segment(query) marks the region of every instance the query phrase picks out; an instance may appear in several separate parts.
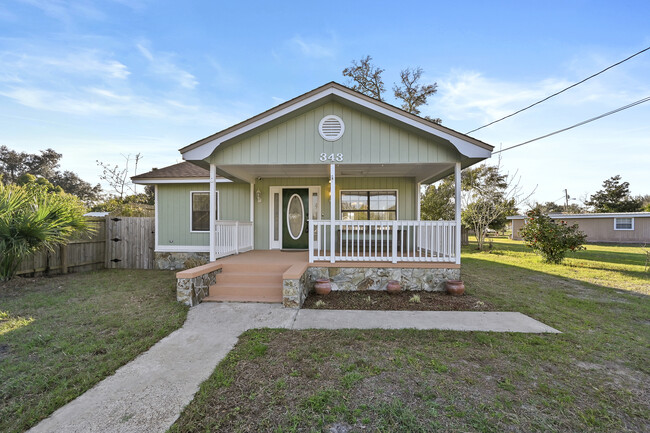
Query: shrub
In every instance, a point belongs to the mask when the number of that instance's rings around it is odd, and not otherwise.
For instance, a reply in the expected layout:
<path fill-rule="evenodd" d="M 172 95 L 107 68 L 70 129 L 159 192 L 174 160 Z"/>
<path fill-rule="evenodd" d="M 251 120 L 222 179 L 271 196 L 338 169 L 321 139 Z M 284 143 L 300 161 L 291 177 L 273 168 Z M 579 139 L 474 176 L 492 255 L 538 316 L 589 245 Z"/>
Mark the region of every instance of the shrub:
<path fill-rule="evenodd" d="M 543 262 L 557 264 L 562 262 L 565 257 L 567 251 L 573 251 L 586 249 L 582 245 L 586 239 L 586 235 L 580 231 L 577 224 L 569 226 L 563 221 L 557 223 L 547 216 L 542 214 L 539 210 L 532 210 L 527 213 L 527 220 L 525 225 L 520 231 L 520 235 L 527 245 L 543 257 Z"/>
<path fill-rule="evenodd" d="M 83 215 L 84 211 L 82 203 L 75 197 L 68 194 L 51 192 L 46 186 L 35 184 L 29 184 L 22 186 L 10 184 L 6 185 L 0 184 L 0 280 L 7 280 L 15 276 L 19 265 L 24 258 L 41 248 L 52 249 L 56 246 L 66 243 L 70 237 L 78 233 L 83 233 L 90 230 Z"/>

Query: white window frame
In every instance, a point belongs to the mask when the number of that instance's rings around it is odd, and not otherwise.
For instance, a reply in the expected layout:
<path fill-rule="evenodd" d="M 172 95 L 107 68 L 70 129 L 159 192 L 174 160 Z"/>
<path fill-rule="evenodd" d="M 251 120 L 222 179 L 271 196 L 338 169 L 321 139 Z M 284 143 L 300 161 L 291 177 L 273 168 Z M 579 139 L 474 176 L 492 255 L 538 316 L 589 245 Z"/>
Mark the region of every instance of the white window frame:
<path fill-rule="evenodd" d="M 338 196 L 338 219 L 342 221 L 342 197 L 343 193 L 348 192 L 362 191 L 363 192 L 395 192 L 396 200 L 396 221 L 400 221 L 399 208 L 399 189 L 392 189 L 388 188 L 382 189 L 368 189 L 358 188 L 356 189 L 350 189 L 340 190 Z M 390 219 L 385 221 L 391 221 Z"/>
<path fill-rule="evenodd" d="M 193 195 L 196 193 L 200 193 L 207 194 L 209 198 L 210 191 L 202 190 L 198 190 L 196 191 L 190 191 L 189 212 L 189 217 L 190 215 L 189 221 L 190 225 L 189 226 L 190 233 L 210 233 L 209 229 L 207 230 L 192 230 L 193 224 L 192 210 L 193 208 Z M 219 198 L 220 195 L 218 190 L 216 192 L 217 216 L 217 220 L 221 220 L 220 215 L 221 208 Z"/>
<path fill-rule="evenodd" d="M 634 231 L 634 217 L 615 217 L 614 220 L 614 230 L 617 231 Z M 619 228 L 617 222 L 618 224 L 618 220 L 623 220 L 623 219 L 627 220 L 631 220 L 631 228 Z"/>

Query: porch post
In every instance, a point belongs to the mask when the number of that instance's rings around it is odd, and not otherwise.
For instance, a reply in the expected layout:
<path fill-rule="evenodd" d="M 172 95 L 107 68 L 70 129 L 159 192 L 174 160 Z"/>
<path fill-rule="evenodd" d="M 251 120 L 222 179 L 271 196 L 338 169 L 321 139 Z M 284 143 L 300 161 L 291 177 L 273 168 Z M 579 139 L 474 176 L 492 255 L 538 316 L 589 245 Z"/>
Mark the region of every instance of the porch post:
<path fill-rule="evenodd" d="M 419 182 L 417 183 L 416 184 L 416 201 L 417 199 L 416 206 L 416 219 L 417 221 L 421 221 L 421 183 Z"/>
<path fill-rule="evenodd" d="M 456 227 L 455 246 L 456 264 L 461 264 L 461 195 L 461 163 L 456 161 L 455 166 L 455 219 Z"/>
<path fill-rule="evenodd" d="M 335 190 L 336 192 L 335 183 L 335 164 L 330 164 L 330 230 L 330 262 L 333 263 L 335 262 L 335 221 L 336 197 Z"/>
<path fill-rule="evenodd" d="M 215 241 L 216 219 L 216 167 L 214 164 L 210 164 L 210 178 L 209 182 L 210 187 L 209 220 L 209 258 L 211 262 L 215 260 Z"/>

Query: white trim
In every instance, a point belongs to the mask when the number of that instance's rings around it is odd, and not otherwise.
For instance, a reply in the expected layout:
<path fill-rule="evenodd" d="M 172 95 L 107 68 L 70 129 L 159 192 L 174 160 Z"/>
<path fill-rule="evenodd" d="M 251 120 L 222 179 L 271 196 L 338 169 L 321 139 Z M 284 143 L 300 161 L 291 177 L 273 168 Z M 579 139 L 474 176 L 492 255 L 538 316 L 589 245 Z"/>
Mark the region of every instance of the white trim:
<path fill-rule="evenodd" d="M 166 178 L 162 179 L 145 179 L 133 180 L 132 182 L 136 184 L 177 184 L 200 183 L 207 183 L 211 182 L 209 178 Z M 224 178 L 216 178 L 215 183 L 231 183 L 234 181 Z"/>
<path fill-rule="evenodd" d="M 320 215 L 316 215 L 316 218 L 313 218 L 312 211 L 311 201 L 313 193 L 317 193 L 319 202 L 322 203 L 321 185 L 306 185 L 296 186 L 288 185 L 276 186 L 269 186 L 269 215 L 268 219 L 269 223 L 269 250 L 275 250 L 282 249 L 282 243 L 283 221 L 282 215 L 283 213 L 282 190 L 287 189 L 307 189 L 309 193 L 307 210 L 308 208 L 308 220 L 314 219 L 319 220 L 321 219 Z M 273 193 L 279 193 L 279 205 L 280 209 L 279 220 L 279 238 L 277 242 L 273 239 L 274 210 L 273 201 Z M 319 210 L 322 208 L 320 205 Z"/>
<path fill-rule="evenodd" d="M 206 234 L 210 232 L 210 230 L 192 230 L 192 195 L 195 193 L 201 193 L 210 195 L 210 191 L 190 191 L 189 211 L 190 217 L 190 221 L 189 232 L 192 233 Z M 218 189 L 216 192 L 217 216 L 216 221 L 220 220 L 220 196 Z"/>
<path fill-rule="evenodd" d="M 192 245 L 160 246 L 160 245 L 155 248 L 154 252 L 185 252 L 189 253 L 196 252 L 207 252 L 211 251 L 209 246 L 190 246 Z"/>
<path fill-rule="evenodd" d="M 158 187 L 156 184 L 154 187 L 154 214 L 155 212 L 154 218 L 155 226 L 154 230 L 155 244 L 155 249 L 158 249 L 159 245 L 159 204 Z"/>
<path fill-rule="evenodd" d="M 615 217 L 614 220 L 614 230 L 617 231 L 634 231 L 634 217 Z M 619 220 L 620 219 L 627 219 L 631 220 L 631 228 L 617 228 L 617 220 Z"/>
<path fill-rule="evenodd" d="M 553 219 L 578 219 L 587 218 L 585 219 L 594 218 L 641 218 L 650 217 L 650 213 L 646 212 L 641 212 L 637 213 L 605 213 L 583 214 L 548 214 L 549 217 Z M 526 219 L 526 216 L 518 215 L 505 217 L 510 220 L 519 220 Z"/>
<path fill-rule="evenodd" d="M 330 257 L 330 262 L 333 263 L 335 262 L 335 244 L 336 246 L 335 237 L 335 226 L 336 214 L 335 210 L 336 206 L 336 165 L 332 163 L 330 166 L 330 250 L 331 252 Z M 312 239 L 310 233 L 310 241 Z M 311 252 L 311 246 L 310 249 Z"/>
<path fill-rule="evenodd" d="M 461 217 L 461 181 L 462 177 L 461 170 L 461 163 L 456 161 L 454 170 L 455 178 L 455 227 L 456 232 L 455 243 L 455 258 L 456 264 L 460 265 L 461 261 L 461 236 L 462 232 Z"/>
<path fill-rule="evenodd" d="M 339 220 L 342 220 L 342 193 L 347 192 L 353 192 L 357 191 L 362 192 L 395 192 L 396 202 L 396 221 L 400 220 L 399 219 L 399 189 L 384 188 L 386 189 L 366 189 L 360 188 L 358 189 L 350 189 L 340 190 L 338 195 L 338 199 L 339 209 L 338 216 Z M 379 210 L 374 211 L 377 212 L 384 212 Z"/>
<path fill-rule="evenodd" d="M 462 154 L 470 158 L 487 158 L 491 156 L 491 151 L 457 137 L 404 115 L 383 107 L 377 104 L 333 87 L 328 87 L 322 91 L 241 127 L 229 133 L 202 144 L 181 154 L 184 160 L 203 160 L 210 156 L 219 145 L 240 135 L 257 128 L 311 104 L 330 95 L 334 95 L 396 120 L 400 122 L 416 128 L 428 133 L 447 140 Z"/>
<path fill-rule="evenodd" d="M 417 181 L 416 186 L 416 219 L 417 221 L 421 221 L 421 183 Z"/>

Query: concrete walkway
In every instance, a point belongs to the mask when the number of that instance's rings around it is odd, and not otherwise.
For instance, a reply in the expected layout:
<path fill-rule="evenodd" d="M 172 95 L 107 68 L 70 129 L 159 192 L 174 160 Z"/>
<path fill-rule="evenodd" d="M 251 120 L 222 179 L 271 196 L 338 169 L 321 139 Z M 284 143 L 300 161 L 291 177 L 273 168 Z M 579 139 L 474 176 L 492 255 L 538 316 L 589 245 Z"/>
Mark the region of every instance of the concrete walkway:
<path fill-rule="evenodd" d="M 235 345 L 240 334 L 250 328 L 323 329 L 369 329 L 373 328 L 390 329 L 409 328 L 509 332 L 554 333 L 558 331 L 520 313 L 466 312 L 352 311 L 298 310 L 286 309 L 277 304 L 204 303 L 190 309 L 187 319 L 183 327 L 161 340 L 149 350 L 79 397 L 61 408 L 29 431 L 32 432 L 82 432 L 149 433 L 166 431 L 173 423 L 217 365 Z"/>

